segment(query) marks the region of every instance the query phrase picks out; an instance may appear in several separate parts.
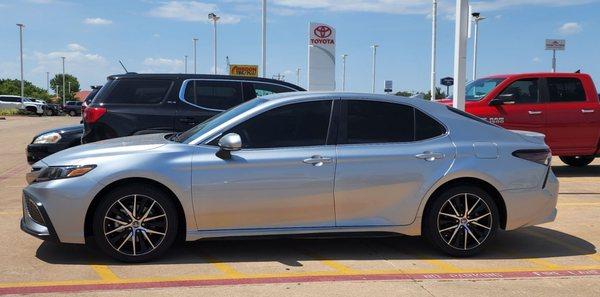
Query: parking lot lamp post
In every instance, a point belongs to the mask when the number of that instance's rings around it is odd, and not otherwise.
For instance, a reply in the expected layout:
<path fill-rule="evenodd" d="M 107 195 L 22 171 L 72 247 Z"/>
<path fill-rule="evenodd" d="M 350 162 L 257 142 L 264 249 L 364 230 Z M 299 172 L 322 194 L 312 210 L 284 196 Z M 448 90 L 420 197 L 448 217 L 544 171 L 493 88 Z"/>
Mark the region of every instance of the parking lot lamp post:
<path fill-rule="evenodd" d="M 455 38 L 454 61 L 454 70 L 453 103 L 453 107 L 463 111 L 465 110 L 465 98 L 466 66 L 467 52 L 466 54 L 467 42 L 467 32 L 469 21 L 469 0 L 456 0 L 455 21 Z"/>
<path fill-rule="evenodd" d="M 49 72 L 46 72 L 47 87 L 46 90 L 49 94 Z"/>
<path fill-rule="evenodd" d="M 266 43 L 267 35 L 266 37 L 267 23 L 267 0 L 262 0 L 262 52 L 261 50 L 262 58 L 262 78 L 266 78 Z"/>
<path fill-rule="evenodd" d="M 437 0 L 433 0 L 432 7 L 432 32 L 431 65 L 431 75 L 430 88 L 431 94 L 436 94 L 436 57 L 437 35 Z M 435 95 L 432 95 L 431 100 L 435 100 Z"/>
<path fill-rule="evenodd" d="M 62 61 L 62 95 L 63 107 L 65 104 L 65 57 L 63 57 L 65 56 L 61 57 Z"/>
<path fill-rule="evenodd" d="M 481 16 L 479 12 L 473 12 L 472 15 L 473 20 L 474 24 L 474 31 L 475 29 L 474 36 L 474 40 L 473 61 L 473 65 L 472 80 L 475 80 L 477 77 L 477 66 L 478 44 L 478 38 L 479 32 L 478 28 L 479 24 L 479 21 L 486 19 L 486 18 Z"/>
<path fill-rule="evenodd" d="M 72 93 L 71 92 L 71 83 L 69 80 L 68 85 L 68 94 Z"/>
<path fill-rule="evenodd" d="M 214 58 L 214 74 L 217 74 L 217 21 L 221 18 L 214 13 L 210 13 L 208 16 L 209 20 L 211 20 L 213 21 L 214 33 L 214 41 L 213 39 L 214 46 L 214 50 L 213 48 L 214 54 L 213 60 Z"/>
<path fill-rule="evenodd" d="M 184 57 L 184 73 L 187 74 L 188 70 L 187 68 L 188 64 L 188 57 L 186 54 Z"/>
<path fill-rule="evenodd" d="M 20 86 L 20 95 L 22 99 L 24 96 L 24 89 L 23 60 L 23 32 L 24 24 L 15 24 L 19 27 L 20 47 L 20 81 L 21 79 Z"/>
<path fill-rule="evenodd" d="M 299 86 L 300 84 L 300 73 L 301 69 L 299 66 L 296 70 L 297 85 Z"/>
<path fill-rule="evenodd" d="M 194 61 L 194 65 L 193 70 L 194 68 L 194 74 L 197 74 L 197 44 L 198 38 L 193 38 L 193 51 Z"/>
<path fill-rule="evenodd" d="M 342 77 L 342 91 L 345 91 L 346 81 L 346 60 L 348 55 L 346 54 L 341 55 L 342 59 L 343 70 Z"/>
<path fill-rule="evenodd" d="M 376 45 L 376 44 L 371 46 L 373 50 L 372 55 L 372 93 L 375 93 L 376 73 L 376 58 L 377 48 L 380 46 Z"/>

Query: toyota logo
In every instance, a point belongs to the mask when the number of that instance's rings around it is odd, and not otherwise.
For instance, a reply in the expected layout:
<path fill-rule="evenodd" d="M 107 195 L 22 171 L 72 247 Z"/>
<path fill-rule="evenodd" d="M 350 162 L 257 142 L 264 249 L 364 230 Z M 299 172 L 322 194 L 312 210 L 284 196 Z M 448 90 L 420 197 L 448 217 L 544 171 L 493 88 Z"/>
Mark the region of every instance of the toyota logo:
<path fill-rule="evenodd" d="M 319 38 L 327 38 L 331 36 L 332 34 L 332 29 L 327 26 L 319 26 L 314 29 L 314 34 Z"/>

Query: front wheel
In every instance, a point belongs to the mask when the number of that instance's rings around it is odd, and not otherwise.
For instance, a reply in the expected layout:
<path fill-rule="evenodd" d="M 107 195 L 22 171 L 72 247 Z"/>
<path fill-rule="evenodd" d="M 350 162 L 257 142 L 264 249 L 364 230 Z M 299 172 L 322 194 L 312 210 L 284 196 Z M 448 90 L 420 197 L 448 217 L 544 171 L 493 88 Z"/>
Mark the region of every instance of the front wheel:
<path fill-rule="evenodd" d="M 458 186 L 447 190 L 437 196 L 424 215 L 423 234 L 432 244 L 442 251 L 452 256 L 466 257 L 475 255 L 484 249 L 495 236 L 499 225 L 499 213 L 495 202 L 487 192 L 479 188 L 470 186 Z"/>
<path fill-rule="evenodd" d="M 71 111 L 70 110 L 69 115 L 74 117 L 75 115 L 76 117 L 76 112 L 75 111 Z"/>
<path fill-rule="evenodd" d="M 128 262 L 144 262 L 160 256 L 172 245 L 176 237 L 178 228 L 177 212 L 170 197 L 160 189 L 149 185 L 133 185 L 118 188 L 108 193 L 102 200 L 94 213 L 93 228 L 95 241 L 106 254 L 118 260 Z"/>
<path fill-rule="evenodd" d="M 589 165 L 596 158 L 593 156 L 561 156 L 560 159 L 562 161 L 566 164 L 570 166 L 577 167 L 583 167 Z"/>

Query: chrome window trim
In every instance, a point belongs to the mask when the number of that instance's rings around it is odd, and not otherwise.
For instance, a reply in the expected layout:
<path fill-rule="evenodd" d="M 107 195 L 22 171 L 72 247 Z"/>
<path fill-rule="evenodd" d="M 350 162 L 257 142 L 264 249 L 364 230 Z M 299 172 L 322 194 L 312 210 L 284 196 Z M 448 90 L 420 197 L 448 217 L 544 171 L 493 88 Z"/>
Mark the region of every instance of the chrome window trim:
<path fill-rule="evenodd" d="M 240 83 L 240 89 L 242 92 L 242 103 L 247 101 L 251 99 L 244 98 L 244 91 L 243 84 L 244 82 L 248 83 L 252 83 L 256 82 L 278 86 L 286 88 L 293 92 L 297 92 L 299 91 L 284 85 L 270 82 L 256 81 L 251 80 L 229 79 L 211 79 L 207 78 L 203 79 L 198 79 L 195 78 L 191 79 L 187 79 L 182 82 L 179 93 L 179 100 L 185 103 L 190 105 L 204 110 L 216 112 L 221 112 L 226 110 L 216 109 L 205 107 L 189 102 L 185 98 L 185 92 L 187 85 L 190 81 L 209 81 L 232 82 L 236 82 Z"/>

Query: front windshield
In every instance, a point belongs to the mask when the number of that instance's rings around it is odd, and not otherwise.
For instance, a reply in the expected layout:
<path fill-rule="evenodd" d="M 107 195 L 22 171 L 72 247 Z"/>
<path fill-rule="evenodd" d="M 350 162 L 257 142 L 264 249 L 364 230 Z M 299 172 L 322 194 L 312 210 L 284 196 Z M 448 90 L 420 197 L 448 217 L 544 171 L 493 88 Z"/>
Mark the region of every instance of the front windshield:
<path fill-rule="evenodd" d="M 192 128 L 174 137 L 173 140 L 178 142 L 185 143 L 189 143 L 203 134 L 239 115 L 263 103 L 269 101 L 261 98 L 256 98 L 242 104 L 220 113 L 214 116 Z"/>
<path fill-rule="evenodd" d="M 465 101 L 478 101 L 482 99 L 506 78 L 482 78 L 474 81 L 469 82 L 466 86 Z M 451 95 L 449 98 L 453 98 Z"/>

